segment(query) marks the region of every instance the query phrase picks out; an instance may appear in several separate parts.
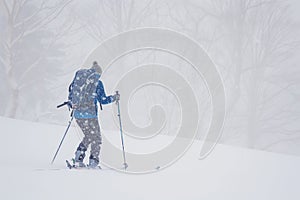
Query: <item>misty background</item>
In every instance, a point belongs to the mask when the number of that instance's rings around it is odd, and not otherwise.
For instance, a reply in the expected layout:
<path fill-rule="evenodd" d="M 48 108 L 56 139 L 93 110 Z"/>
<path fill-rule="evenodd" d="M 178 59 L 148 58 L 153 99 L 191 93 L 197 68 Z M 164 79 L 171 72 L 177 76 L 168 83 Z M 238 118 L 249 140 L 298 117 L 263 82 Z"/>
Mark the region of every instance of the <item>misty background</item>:
<path fill-rule="evenodd" d="M 227 117 L 220 143 L 295 155 L 300 155 L 300 64 L 300 14 L 297 13 L 300 8 L 300 2 L 296 0 L 153 0 L 92 0 L 88 1 L 72 0 L 0 0 L 0 95 L 1 99 L 0 115 L 5 117 L 47 123 L 66 125 L 69 115 L 66 108 L 57 110 L 55 106 L 67 100 L 68 87 L 77 69 L 91 66 L 81 66 L 87 57 L 99 44 L 112 36 L 125 31 L 145 27 L 159 27 L 171 29 L 187 35 L 196 41 L 204 48 L 219 70 L 224 82 L 227 101 Z M 200 120 L 199 139 L 203 131 L 207 130 L 210 119 L 211 109 L 208 92 L 205 88 L 204 80 L 195 73 L 191 66 L 174 56 L 152 50 L 139 51 L 119 60 L 104 73 L 102 78 L 108 94 L 114 93 L 115 79 L 136 66 L 151 62 L 161 63 L 170 66 L 185 77 L 195 91 L 199 104 Z M 168 118 L 167 130 L 175 130 L 180 120 L 178 106 L 172 95 L 168 95 L 160 88 L 153 86 L 136 95 L 129 107 L 134 120 L 139 124 L 147 124 L 148 114 L 144 112 L 151 104 L 163 104 Z M 108 107 L 101 113 L 102 127 L 110 129 L 110 120 L 105 118 L 110 111 Z M 133 110 L 137 104 L 140 109 Z"/>

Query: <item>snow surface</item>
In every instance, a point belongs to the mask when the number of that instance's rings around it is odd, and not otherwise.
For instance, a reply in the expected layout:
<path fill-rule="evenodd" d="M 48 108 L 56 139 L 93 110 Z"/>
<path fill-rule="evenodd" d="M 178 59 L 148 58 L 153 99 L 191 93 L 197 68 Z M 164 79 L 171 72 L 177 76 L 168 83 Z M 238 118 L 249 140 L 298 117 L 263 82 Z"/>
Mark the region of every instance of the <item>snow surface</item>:
<path fill-rule="evenodd" d="M 199 160 L 200 141 L 195 142 L 186 154 L 177 162 L 171 166 L 155 173 L 136 175 L 122 173 L 111 170 L 66 170 L 64 159 L 72 157 L 75 146 L 77 146 L 79 139 L 72 128 L 63 145 L 55 163 L 51 167 L 50 163 L 66 127 L 46 124 L 35 123 L 4 118 L 0 116 L 2 145 L 2 153 L 0 163 L 0 183 L 1 199 L 6 200 L 14 199 L 31 200 L 35 199 L 52 200 L 86 199 L 121 200 L 155 200 L 160 199 L 185 200 L 215 200 L 219 199 L 238 200 L 280 200 L 284 199 L 295 200 L 300 199 L 299 185 L 300 181 L 300 157 L 240 148 L 222 145 L 218 145 L 212 154 L 204 160 Z"/>

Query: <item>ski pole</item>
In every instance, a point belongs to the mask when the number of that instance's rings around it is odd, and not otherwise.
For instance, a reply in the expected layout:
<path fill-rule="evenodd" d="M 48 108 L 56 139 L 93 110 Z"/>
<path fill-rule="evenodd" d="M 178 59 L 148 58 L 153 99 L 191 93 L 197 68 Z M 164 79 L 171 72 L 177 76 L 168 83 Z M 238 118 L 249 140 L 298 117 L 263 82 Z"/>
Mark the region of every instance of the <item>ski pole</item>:
<path fill-rule="evenodd" d="M 70 102 L 67 102 L 69 101 L 65 102 L 57 106 L 57 108 L 59 108 L 68 104 Z"/>
<path fill-rule="evenodd" d="M 53 164 L 58 153 L 62 144 L 69 129 L 73 119 L 73 110 L 71 114 L 71 119 L 70 120 L 67 128 L 61 141 L 55 154 L 52 160 L 51 164 Z"/>
<path fill-rule="evenodd" d="M 123 135 L 122 126 L 120 111 L 120 107 L 119 100 L 118 98 L 116 102 L 118 108 L 118 112 L 119 124 L 120 132 L 122 147 L 123 152 L 124 168 L 126 170 L 128 166 L 128 164 L 126 162 L 125 152 L 124 143 Z M 119 93 L 120 92 L 116 91 L 116 94 L 119 95 Z"/>

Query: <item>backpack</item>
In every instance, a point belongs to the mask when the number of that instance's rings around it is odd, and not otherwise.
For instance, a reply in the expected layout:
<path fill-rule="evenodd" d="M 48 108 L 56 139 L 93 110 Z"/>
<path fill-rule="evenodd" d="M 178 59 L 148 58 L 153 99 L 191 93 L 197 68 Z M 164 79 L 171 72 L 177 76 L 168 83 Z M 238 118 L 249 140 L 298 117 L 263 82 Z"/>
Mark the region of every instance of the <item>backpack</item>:
<path fill-rule="evenodd" d="M 99 74 L 94 71 L 96 70 L 90 69 L 82 69 L 78 71 L 77 71 L 73 81 L 69 89 L 69 99 L 74 107 L 74 109 L 81 112 L 82 113 L 93 114 L 95 113 L 90 113 L 95 111 L 94 106 L 95 108 L 96 90 L 100 76 Z"/>

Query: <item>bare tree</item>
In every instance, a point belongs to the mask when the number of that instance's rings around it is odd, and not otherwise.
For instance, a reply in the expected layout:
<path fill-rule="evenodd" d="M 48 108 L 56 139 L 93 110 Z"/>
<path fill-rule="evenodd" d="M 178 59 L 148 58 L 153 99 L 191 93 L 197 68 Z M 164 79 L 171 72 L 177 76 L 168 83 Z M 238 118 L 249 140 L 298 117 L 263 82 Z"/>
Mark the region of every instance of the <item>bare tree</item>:
<path fill-rule="evenodd" d="M 286 113 L 285 109 L 273 100 L 276 96 L 283 95 L 279 98 L 285 98 L 286 103 L 290 103 L 288 99 L 291 91 L 287 92 L 287 88 L 291 87 L 298 82 L 290 78 L 280 79 L 272 83 L 277 95 L 270 95 L 270 80 L 278 79 L 278 73 L 285 76 L 282 70 L 284 65 L 286 72 L 292 70 L 292 67 L 287 60 L 294 57 L 294 52 L 299 43 L 288 15 L 288 8 L 287 3 L 279 1 L 249 0 L 242 0 L 234 1 L 230 0 L 224 1 L 213 0 L 207 12 L 212 19 L 219 22 L 216 28 L 221 35 L 215 43 L 219 43 L 218 47 L 222 48 L 226 47 L 226 57 L 231 59 L 221 60 L 218 64 L 223 65 L 228 73 L 228 79 L 224 81 L 230 85 L 228 93 L 231 100 L 228 109 L 230 120 L 233 124 L 237 124 L 232 130 L 237 130 L 241 136 L 245 132 L 247 146 L 255 148 L 261 148 L 262 138 L 266 137 L 271 142 L 280 129 L 284 133 L 282 123 L 294 123 L 292 119 L 298 114 L 290 110 L 289 115 L 279 120 L 283 122 L 278 124 L 278 118 L 274 116 L 274 110 L 278 114 Z M 272 132 L 272 136 L 265 136 L 267 132 Z M 272 105 L 272 109 L 268 108 L 268 104 Z M 265 118 L 271 114 L 273 117 Z M 239 116 L 236 118 L 231 118 L 235 116 Z"/>
<path fill-rule="evenodd" d="M 289 18 L 288 2 L 281 1 L 259 0 L 204 0 L 200 2 L 191 0 L 181 3 L 182 7 L 169 3 L 169 17 L 177 26 L 179 30 L 185 32 L 195 38 L 203 45 L 220 69 L 226 86 L 227 98 L 227 127 L 224 132 L 223 142 L 230 140 L 244 140 L 246 146 L 257 148 L 270 148 L 281 141 L 286 141 L 290 138 L 298 138 L 299 126 L 294 124 L 299 115 L 299 111 L 295 86 L 299 83 L 299 77 L 293 72 L 300 71 L 288 61 L 294 59 L 299 45 L 298 28 L 292 24 Z M 287 105 L 294 104 L 293 110 Z"/>
<path fill-rule="evenodd" d="M 299 115 L 299 109 L 297 112 L 297 97 L 295 87 L 298 84 L 299 76 L 290 72 L 297 69 L 288 61 L 294 57 L 299 45 L 299 38 L 296 37 L 299 30 L 294 30 L 294 26 L 289 18 L 288 8 L 285 3 L 277 2 L 271 4 L 260 6 L 254 12 L 255 17 L 252 18 L 251 25 L 256 24 L 251 39 L 251 48 L 249 48 L 249 55 L 250 70 L 243 75 L 249 80 L 245 83 L 247 89 L 248 121 L 248 146 L 253 147 L 263 148 L 276 140 L 285 140 L 288 138 L 300 137 L 297 133 L 300 128 L 297 124 L 295 127 L 295 120 Z M 268 134 L 269 139 L 267 142 L 262 139 Z M 286 134 L 286 137 L 281 137 L 282 133 Z M 294 107 L 291 109 L 291 104 Z"/>
<path fill-rule="evenodd" d="M 153 0 L 145 0 L 141 1 L 131 0 L 127 1 L 121 0 L 96 0 L 88 5 L 87 10 L 93 14 L 87 15 L 84 13 L 88 11 L 79 8 L 78 14 L 80 21 L 83 25 L 87 33 L 94 39 L 99 42 L 106 38 L 112 34 L 116 34 L 129 29 L 141 26 L 146 18 L 151 16 L 151 5 L 153 4 Z M 81 15 L 80 11 L 83 12 Z"/>
<path fill-rule="evenodd" d="M 47 69 L 44 67 L 53 64 L 57 64 L 56 60 L 63 54 L 59 50 L 59 40 L 65 31 L 71 27 L 61 24 L 61 28 L 59 32 L 50 31 L 51 27 L 53 23 L 71 1 L 72 0 L 66 0 L 56 1 L 51 4 L 45 0 L 39 2 L 28 0 L 15 0 L 9 1 L 5 0 L 1 0 L 0 7 L 2 13 L 1 18 L 3 22 L 1 41 L 1 49 L 0 60 L 4 68 L 3 72 L 5 73 L 5 82 L 3 83 L 6 87 L 6 100 L 2 105 L 4 109 L 2 111 L 4 116 L 11 117 L 16 117 L 19 106 L 22 91 L 24 94 L 29 85 L 33 85 L 41 81 L 48 81 L 45 76 L 41 75 L 46 71 L 54 72 L 56 71 L 50 68 Z M 49 58 L 57 56 L 56 58 L 50 60 Z M 37 90 L 35 94 L 40 94 Z M 38 99 L 40 97 L 34 97 Z"/>

